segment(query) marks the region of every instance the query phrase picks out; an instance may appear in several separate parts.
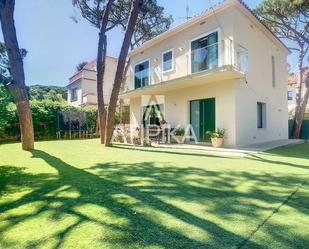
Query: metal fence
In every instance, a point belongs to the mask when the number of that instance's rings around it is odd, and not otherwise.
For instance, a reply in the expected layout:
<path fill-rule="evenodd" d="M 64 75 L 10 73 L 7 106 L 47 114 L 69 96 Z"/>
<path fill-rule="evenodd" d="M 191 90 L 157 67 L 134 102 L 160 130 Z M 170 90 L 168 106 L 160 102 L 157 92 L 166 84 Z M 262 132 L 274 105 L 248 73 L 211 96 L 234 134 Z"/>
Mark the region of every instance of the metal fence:
<path fill-rule="evenodd" d="M 302 126 L 300 136 L 301 139 L 309 139 L 309 120 L 304 120 Z M 290 119 L 289 122 L 289 138 L 291 138 L 294 124 L 294 120 L 292 119 Z"/>

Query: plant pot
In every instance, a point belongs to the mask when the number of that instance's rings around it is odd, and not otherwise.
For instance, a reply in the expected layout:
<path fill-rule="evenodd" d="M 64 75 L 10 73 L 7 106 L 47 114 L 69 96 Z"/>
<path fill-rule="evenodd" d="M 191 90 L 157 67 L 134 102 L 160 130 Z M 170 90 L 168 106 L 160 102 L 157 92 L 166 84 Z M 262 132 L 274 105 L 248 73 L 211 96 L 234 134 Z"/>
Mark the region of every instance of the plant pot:
<path fill-rule="evenodd" d="M 211 138 L 212 146 L 216 148 L 222 147 L 223 142 L 223 138 L 213 137 L 215 138 Z"/>
<path fill-rule="evenodd" d="M 175 136 L 175 139 L 177 143 L 183 144 L 184 142 L 184 136 Z"/>

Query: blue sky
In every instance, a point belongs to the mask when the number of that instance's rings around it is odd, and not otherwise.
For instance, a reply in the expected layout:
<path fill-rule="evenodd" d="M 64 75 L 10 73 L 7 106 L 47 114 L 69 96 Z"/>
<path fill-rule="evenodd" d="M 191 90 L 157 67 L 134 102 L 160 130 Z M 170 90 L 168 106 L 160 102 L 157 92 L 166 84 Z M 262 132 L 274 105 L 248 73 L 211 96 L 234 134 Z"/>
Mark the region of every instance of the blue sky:
<path fill-rule="evenodd" d="M 72 7 L 72 0 L 16 0 L 16 5 L 15 18 L 17 33 L 20 47 L 24 48 L 28 50 L 28 54 L 24 62 L 27 85 L 33 84 L 54 85 L 64 86 L 68 83 L 68 78 L 74 73 L 76 65 L 83 60 L 89 61 L 96 57 L 97 37 L 97 30 L 80 17 L 78 9 Z M 173 27 L 183 22 L 186 15 L 186 6 L 189 2 L 190 10 L 190 15 L 195 15 L 208 8 L 212 4 L 220 2 L 216 0 L 158 0 L 159 4 L 164 6 L 167 14 L 173 15 L 174 20 Z M 108 54 L 112 56 L 117 56 L 121 45 L 122 35 L 119 30 L 114 30 L 108 34 Z M 245 2 L 252 8 L 262 1 L 260 0 L 246 0 Z M 77 17 L 81 21 L 74 23 L 71 18 L 73 16 Z M 295 56 L 291 56 L 289 62 L 295 63 Z M 0 35 L 0 40 L 3 42 L 2 31 Z"/>

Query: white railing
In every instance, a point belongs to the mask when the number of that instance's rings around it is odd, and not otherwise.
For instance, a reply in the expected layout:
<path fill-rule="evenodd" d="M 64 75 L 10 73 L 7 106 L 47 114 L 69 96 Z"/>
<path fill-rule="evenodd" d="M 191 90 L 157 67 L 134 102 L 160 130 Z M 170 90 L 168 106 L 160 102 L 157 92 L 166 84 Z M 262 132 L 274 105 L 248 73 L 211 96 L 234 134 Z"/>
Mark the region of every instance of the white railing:
<path fill-rule="evenodd" d="M 248 51 L 243 47 L 230 40 L 223 40 L 223 41 L 204 47 L 192 50 L 188 53 L 178 56 L 174 62 L 173 70 L 166 72 L 162 71 L 162 63 L 156 63 L 158 66 L 148 68 L 136 73 L 128 74 L 123 81 L 122 92 L 128 91 L 141 88 L 179 78 L 210 70 L 214 70 L 226 66 L 231 66 L 232 69 L 242 73 L 246 73 L 248 69 Z"/>

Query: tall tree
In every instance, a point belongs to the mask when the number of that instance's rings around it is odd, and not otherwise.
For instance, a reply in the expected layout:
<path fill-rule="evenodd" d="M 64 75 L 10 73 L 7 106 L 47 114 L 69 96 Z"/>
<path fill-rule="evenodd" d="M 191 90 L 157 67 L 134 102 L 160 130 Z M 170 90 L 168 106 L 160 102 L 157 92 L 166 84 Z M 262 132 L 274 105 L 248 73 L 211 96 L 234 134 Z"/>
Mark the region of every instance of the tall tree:
<path fill-rule="evenodd" d="M 0 16 L 1 24 L 5 45 L 7 52 L 10 69 L 11 80 L 8 84 L 8 88 L 9 88 L 13 96 L 15 102 L 17 106 L 17 110 L 19 118 L 20 127 L 22 144 L 22 148 L 25 150 L 30 150 L 34 149 L 34 132 L 33 128 L 32 115 L 29 103 L 29 101 L 26 89 L 22 55 L 19 48 L 16 32 L 14 21 L 14 16 L 15 0 L 0 0 Z"/>
<path fill-rule="evenodd" d="M 136 47 L 166 31 L 169 29 L 173 21 L 172 15 L 165 16 L 164 11 L 164 7 L 157 5 L 157 1 L 145 1 L 142 7 L 136 24 L 135 31 L 133 35 L 130 47 L 130 50 L 132 50 Z M 130 58 L 127 59 L 123 75 L 123 77 L 126 77 L 130 64 Z M 119 103 L 120 113 L 124 114 L 125 110 L 124 102 L 120 98 Z M 125 30 L 126 26 L 121 23 L 123 29 Z M 122 83 L 125 83 L 124 79 Z M 124 121 L 124 119 L 121 120 Z"/>
<path fill-rule="evenodd" d="M 157 1 L 151 0 L 153 1 L 144 1 L 143 5 L 140 11 L 131 43 L 130 48 L 132 51 L 136 47 L 141 45 L 145 42 L 155 37 L 169 29 L 173 21 L 172 15 L 165 16 L 164 11 L 164 7 L 157 5 Z M 124 72 L 124 76 L 126 75 L 130 64 L 130 60 L 128 58 L 125 68 Z M 126 29 L 125 23 L 121 23 L 123 29 Z"/>
<path fill-rule="evenodd" d="M 256 12 L 264 22 L 277 36 L 285 42 L 290 45 L 290 49 L 298 54 L 298 63 L 297 67 L 298 69 L 296 102 L 295 119 L 293 134 L 293 138 L 299 138 L 302 124 L 303 123 L 306 106 L 308 102 L 309 90 L 309 85 L 305 83 L 305 94 L 302 94 L 303 91 L 302 86 L 305 81 L 303 70 L 304 70 L 304 60 L 307 58 L 309 62 L 308 56 L 309 40 L 309 2 L 306 0 L 265 0 L 257 7 Z"/>
<path fill-rule="evenodd" d="M 81 71 L 88 62 L 84 61 L 83 61 L 79 63 L 78 63 L 76 67 L 76 72 L 77 72 Z"/>
<path fill-rule="evenodd" d="M 105 66 L 107 45 L 106 32 L 114 27 L 115 27 L 115 23 L 110 22 L 109 16 L 113 7 L 114 0 L 108 0 L 107 5 L 105 0 L 95 0 L 91 1 L 87 0 L 73 0 L 73 5 L 78 6 L 81 11 L 83 17 L 89 21 L 93 25 L 99 29 L 99 35 L 97 51 L 97 66 L 96 64 L 97 72 L 97 91 L 98 113 L 98 117 L 100 129 L 99 128 L 101 141 L 102 145 L 105 141 L 105 137 L 106 115 L 104 106 L 104 95 L 103 91 L 104 79 Z"/>
<path fill-rule="evenodd" d="M 117 104 L 119 94 L 123 77 L 125 66 L 126 60 L 130 46 L 132 38 L 135 28 L 140 10 L 144 0 L 133 0 L 132 7 L 129 18 L 120 52 L 118 59 L 117 67 L 115 77 L 114 83 L 109 103 L 108 114 L 106 132 L 106 138 L 105 145 L 110 147 L 113 134 L 113 131 L 115 123 L 115 115 Z"/>

